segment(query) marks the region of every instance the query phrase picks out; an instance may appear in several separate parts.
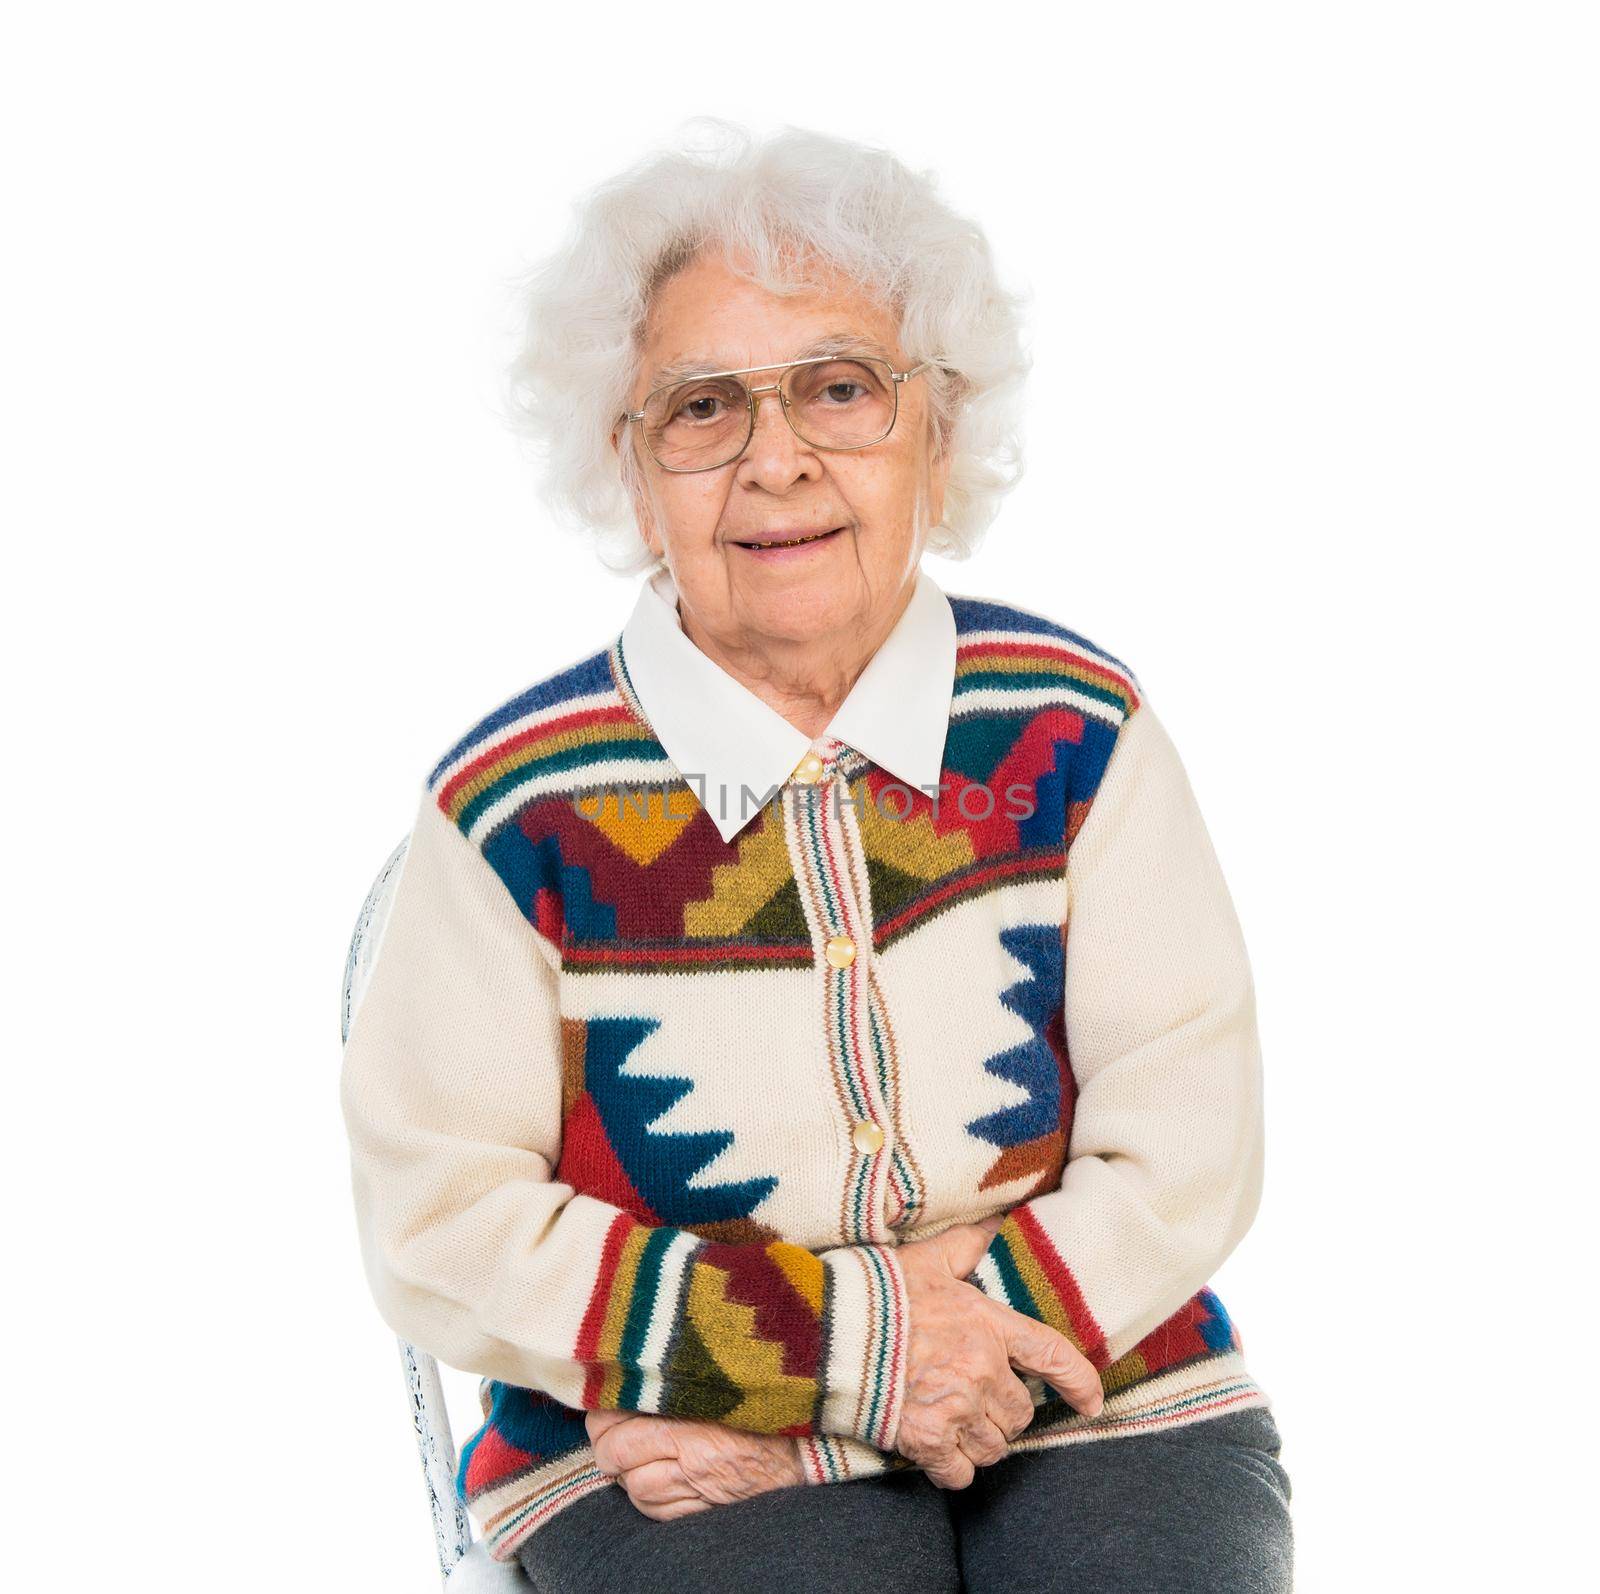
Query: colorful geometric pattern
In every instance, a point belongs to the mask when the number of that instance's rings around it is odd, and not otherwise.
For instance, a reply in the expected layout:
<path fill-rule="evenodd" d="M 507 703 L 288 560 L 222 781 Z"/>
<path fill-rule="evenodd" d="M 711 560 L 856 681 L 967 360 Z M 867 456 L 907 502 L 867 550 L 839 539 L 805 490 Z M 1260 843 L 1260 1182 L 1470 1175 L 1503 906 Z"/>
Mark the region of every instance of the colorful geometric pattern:
<path fill-rule="evenodd" d="M 576 1354 L 591 1369 L 584 1393 L 584 1409 L 622 1409 L 723 1420 L 746 1408 L 744 1426 L 767 1432 L 803 1432 L 812 1425 L 820 1405 L 823 1266 L 813 1253 L 775 1241 L 770 1247 L 718 1247 L 719 1268 L 708 1244 L 685 1232 L 616 1219 L 610 1233 Z M 641 1347 L 654 1335 L 670 1346 L 663 1376 L 651 1376 L 642 1365 Z"/>
<path fill-rule="evenodd" d="M 973 1277 L 985 1292 L 1065 1335 L 1099 1369 L 1104 1370 L 1107 1360 L 1105 1336 L 1086 1304 L 1073 1274 L 1028 1206 L 1012 1208 L 997 1231 Z"/>
<path fill-rule="evenodd" d="M 1102 1387 L 1107 1396 L 1190 1362 L 1242 1351 L 1242 1341 L 1216 1294 L 1204 1287 L 1115 1362 L 1109 1361 L 1105 1336 L 1088 1307 L 1074 1275 L 1029 1206 L 1019 1205 L 1009 1211 L 972 1278 L 984 1292 L 1066 1335 L 1100 1372 Z M 1055 1395 L 1039 1411 L 1047 1418 L 1055 1408 L 1070 1409 Z"/>
<path fill-rule="evenodd" d="M 775 799 L 726 843 L 654 735 L 632 688 L 621 637 L 487 714 L 441 758 L 427 782 L 442 811 L 480 851 L 557 960 L 563 981 L 818 970 L 818 947 L 831 936 L 867 936 L 880 954 L 960 905 L 1029 884 L 1063 887 L 1066 860 L 1141 689 L 1126 666 L 1076 633 L 1009 603 L 949 594 L 957 626 L 957 661 L 939 795 L 909 790 L 855 749 L 834 742 L 828 759 L 849 790 L 847 866 L 812 811 Z M 662 1020 L 640 1009 L 563 1020 L 561 1181 L 615 1208 L 572 1356 L 586 1368 L 582 1407 L 700 1417 L 798 1439 L 808 1477 L 821 1483 L 913 1465 L 888 1449 L 905 1349 L 905 1309 L 866 1234 L 880 1209 L 895 1228 L 914 1229 L 930 1180 L 900 1125 L 902 1060 L 874 960 L 859 985 L 842 970 L 819 971 L 819 1022 L 842 1118 L 893 1123 L 892 1156 L 851 1162 L 839 1219 L 855 1278 L 755 1217 L 784 1172 L 701 1182 L 734 1142 L 733 1129 L 666 1130 L 662 1124 L 695 1090 L 693 1079 L 628 1070 Z M 1027 1206 L 1014 1206 L 971 1282 L 1069 1336 L 1100 1369 L 1108 1402 L 1098 1419 L 1083 1419 L 1050 1390 L 1017 1449 L 1188 1421 L 1226 1405 L 1264 1400 L 1239 1364 L 1240 1341 L 1220 1302 L 1205 1288 L 1114 1364 L 1071 1270 Z M 1044 920 L 996 930 L 1016 975 L 997 1000 L 1028 1034 L 983 1058 L 984 1072 L 1022 1097 L 968 1120 L 965 1132 L 995 1149 L 978 1191 L 1029 1179 L 1022 1200 L 1060 1184 L 1076 1095 L 1064 1027 L 1064 922 Z M 464 1448 L 456 1485 L 502 1561 L 554 1511 L 611 1481 L 593 1467 L 582 1412 L 532 1390 L 484 1380 L 484 1424 Z M 847 1425 L 828 1421 L 831 1322 L 845 1284 L 867 1305 L 866 1361 L 849 1379 L 860 1395 Z"/>
<path fill-rule="evenodd" d="M 709 971 L 738 968 L 808 968 L 813 955 L 776 798 L 731 842 L 724 842 L 652 732 L 631 690 L 620 636 L 608 647 L 530 688 L 479 721 L 436 765 L 428 780 L 442 809 L 482 850 L 526 916 L 561 952 L 568 970 Z M 873 896 L 875 945 L 881 950 L 932 914 L 971 897 L 1031 878 L 1058 877 L 1115 742 L 1117 728 L 1140 701 L 1131 672 L 1074 633 L 1012 606 L 951 595 L 958 628 L 956 678 L 940 793 L 912 792 L 858 753 L 840 763 L 857 807 Z"/>
<path fill-rule="evenodd" d="M 690 1080 L 624 1073 L 623 1066 L 658 1020 L 608 1016 L 565 1024 L 563 1135 L 557 1178 L 584 1192 L 615 1205 L 645 1224 L 691 1227 L 702 1236 L 726 1242 L 770 1241 L 779 1236 L 749 1215 L 777 1184 L 775 1177 L 705 1186 L 691 1182 L 732 1142 L 732 1132 L 664 1132 L 650 1127 L 693 1087 Z"/>
<path fill-rule="evenodd" d="M 545 1394 L 486 1378 L 479 1389 L 486 1421 L 464 1447 L 456 1479 L 457 1493 L 483 1525 L 492 1556 L 504 1560 L 553 1510 L 609 1480 L 591 1464 L 584 1411 L 606 1409 L 717 1421 L 753 1432 L 790 1436 L 822 1435 L 825 1419 L 839 1429 L 838 1412 L 829 1413 L 830 1324 L 836 1320 L 836 1294 L 857 1268 L 865 1285 L 869 1333 L 850 1387 L 855 1391 L 848 1427 L 855 1444 L 886 1451 L 899 1421 L 895 1397 L 903 1382 L 907 1308 L 894 1276 L 872 1245 L 824 1258 L 793 1244 L 721 1245 L 676 1228 L 646 1225 L 620 1213 L 610 1227 L 573 1355 L 588 1369 L 580 1408 L 568 1408 Z"/>
<path fill-rule="evenodd" d="M 1020 925 L 1000 930 L 1000 940 L 1007 951 L 1027 968 L 1026 974 L 1000 993 L 1000 1002 L 1030 1025 L 1030 1038 L 986 1059 L 985 1070 L 1027 1092 L 1024 1100 L 969 1122 L 968 1132 L 1003 1149 L 979 1185 L 983 1190 L 1031 1176 L 1035 1183 L 1017 1199 L 1025 1200 L 1057 1187 L 1064 1167 L 1077 1086 L 1068 1064 L 1065 1034 L 1064 927 L 1062 923 Z"/>

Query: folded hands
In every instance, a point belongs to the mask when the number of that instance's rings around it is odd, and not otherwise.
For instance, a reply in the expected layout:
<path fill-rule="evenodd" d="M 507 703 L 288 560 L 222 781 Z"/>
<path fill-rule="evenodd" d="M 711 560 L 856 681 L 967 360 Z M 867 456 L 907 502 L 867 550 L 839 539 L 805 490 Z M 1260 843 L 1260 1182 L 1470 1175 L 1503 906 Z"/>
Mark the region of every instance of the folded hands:
<path fill-rule="evenodd" d="M 979 1467 L 1003 1458 L 1011 1440 L 1032 1421 L 1034 1402 L 1014 1369 L 1039 1373 L 1079 1409 L 1092 1417 L 1103 1403 L 1098 1372 L 1066 1336 L 987 1297 L 966 1282 L 1005 1216 L 1004 1212 L 898 1248 L 911 1309 L 906 1398 L 897 1447 L 943 1488 L 965 1488 Z M 664 1521 L 805 1481 L 796 1439 L 748 1432 L 708 1421 L 613 1410 L 590 1410 L 585 1421 L 598 1468 L 621 1483 L 638 1510 Z"/>

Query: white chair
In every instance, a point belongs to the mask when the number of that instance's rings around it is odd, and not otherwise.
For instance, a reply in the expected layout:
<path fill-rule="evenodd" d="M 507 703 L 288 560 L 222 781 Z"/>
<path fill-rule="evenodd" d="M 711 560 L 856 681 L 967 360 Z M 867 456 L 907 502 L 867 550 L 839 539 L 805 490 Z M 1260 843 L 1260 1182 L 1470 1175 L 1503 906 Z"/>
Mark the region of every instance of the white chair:
<path fill-rule="evenodd" d="M 493 1561 L 480 1538 L 474 1540 L 471 1519 L 455 1493 L 455 1477 L 458 1459 L 438 1366 L 433 1356 L 402 1339 L 398 1341 L 412 1423 L 420 1453 L 443 1584 L 449 1594 L 529 1594 L 532 1586 L 518 1564 Z M 408 842 L 402 840 L 379 872 L 357 919 L 348 954 L 343 988 L 341 1045 L 347 1041 L 354 1016 L 376 960 Z"/>

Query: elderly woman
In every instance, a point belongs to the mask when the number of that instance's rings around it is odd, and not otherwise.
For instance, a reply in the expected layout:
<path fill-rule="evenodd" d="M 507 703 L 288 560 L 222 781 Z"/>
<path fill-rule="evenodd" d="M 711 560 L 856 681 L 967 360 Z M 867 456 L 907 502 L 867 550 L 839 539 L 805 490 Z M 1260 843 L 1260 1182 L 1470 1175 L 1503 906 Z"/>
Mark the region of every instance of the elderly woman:
<path fill-rule="evenodd" d="M 925 552 L 969 552 L 1014 476 L 1019 323 L 980 233 L 885 152 L 789 128 L 770 140 L 653 157 L 596 192 L 568 246 L 532 277 L 518 389 L 561 502 L 621 568 L 648 569 L 622 630 L 477 719 L 427 774 L 380 954 L 348 1040 L 341 1088 L 365 1266 L 384 1320 L 449 1365 L 480 1373 L 484 1423 L 464 1449 L 458 1484 L 492 1551 L 551 1594 L 671 1590 L 1286 1590 L 1290 1577 L 1289 1487 L 1269 1402 L 1208 1279 L 1252 1222 L 1263 1176 L 1260 1064 L 1250 970 L 1235 913 L 1179 758 L 1131 669 L 1039 608 L 943 591 L 920 565 Z"/>

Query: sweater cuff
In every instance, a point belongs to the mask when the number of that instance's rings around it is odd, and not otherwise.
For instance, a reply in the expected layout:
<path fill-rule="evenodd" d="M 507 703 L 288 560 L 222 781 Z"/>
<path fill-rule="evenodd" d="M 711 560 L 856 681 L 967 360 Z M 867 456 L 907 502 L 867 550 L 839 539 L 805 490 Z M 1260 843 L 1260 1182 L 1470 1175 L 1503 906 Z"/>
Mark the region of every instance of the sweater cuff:
<path fill-rule="evenodd" d="M 909 1314 L 904 1276 L 893 1247 L 860 1243 L 821 1253 L 825 1274 L 823 1409 L 821 1427 L 825 1434 L 852 1438 L 881 1451 L 894 1451 L 906 1391 L 906 1357 Z"/>
<path fill-rule="evenodd" d="M 1107 1365 L 1106 1338 L 1089 1307 L 1075 1276 L 1030 1208 L 1025 1203 L 1010 1210 L 968 1281 L 992 1298 L 1063 1333 L 1100 1371 Z"/>
<path fill-rule="evenodd" d="M 857 1441 L 827 1434 L 801 1436 L 795 1440 L 806 1484 L 818 1484 L 843 1482 L 905 1469 L 916 1465 L 898 1453 L 887 1453 Z"/>

